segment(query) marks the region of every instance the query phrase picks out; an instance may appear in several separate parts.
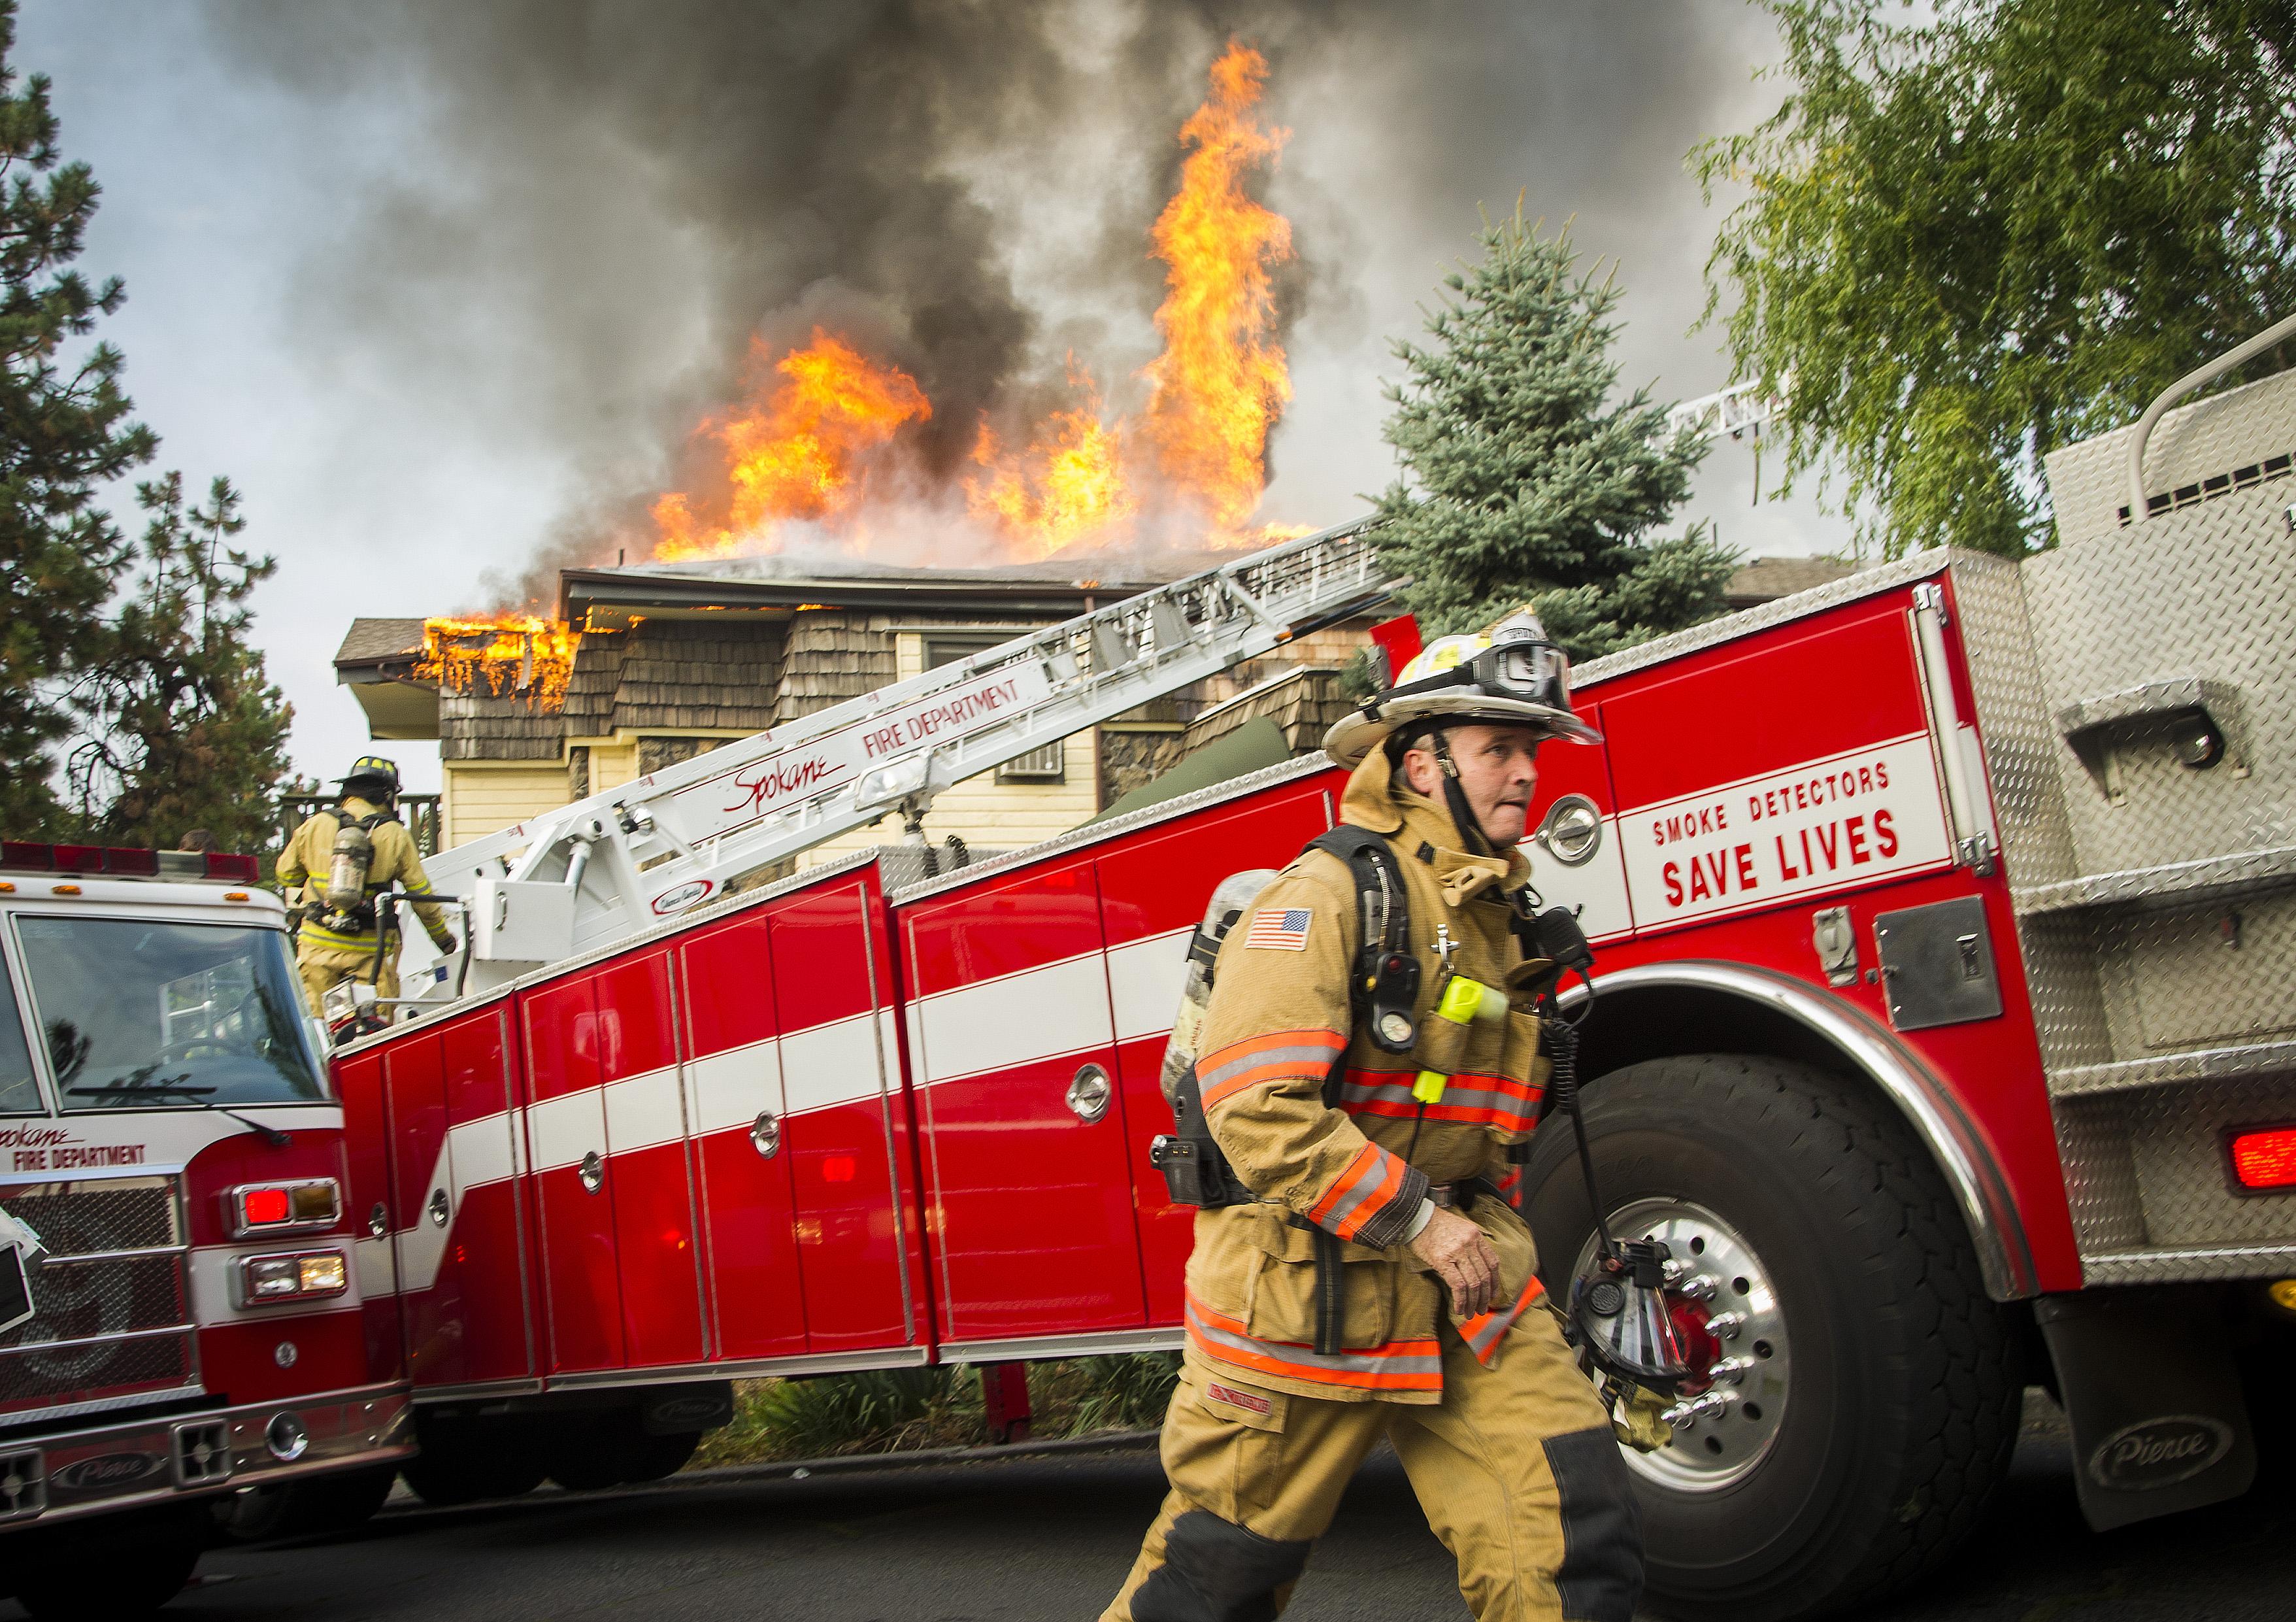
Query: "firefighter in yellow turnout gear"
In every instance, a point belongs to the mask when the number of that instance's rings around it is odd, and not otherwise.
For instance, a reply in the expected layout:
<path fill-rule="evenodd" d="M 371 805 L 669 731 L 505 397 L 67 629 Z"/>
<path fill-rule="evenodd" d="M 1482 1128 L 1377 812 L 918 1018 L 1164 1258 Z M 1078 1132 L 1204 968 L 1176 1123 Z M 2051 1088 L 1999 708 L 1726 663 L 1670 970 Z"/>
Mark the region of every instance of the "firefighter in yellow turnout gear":
<path fill-rule="evenodd" d="M 1357 1467 L 1382 1436 L 1393 1443 L 1432 1527 L 1456 1558 L 1461 1592 L 1480 1622 L 1628 1622 L 1642 1584 L 1638 1518 L 1609 1416 L 1544 1300 L 1529 1229 L 1512 1206 L 1509 1149 L 1535 1129 L 1547 1064 L 1538 1055 L 1538 1020 L 1513 998 L 1463 1025 L 1432 1017 L 1460 977 L 1505 994 L 1532 976 L 1513 926 L 1513 901 L 1529 876 L 1519 851 L 1542 737 L 1595 738 L 1570 712 L 1566 665 L 1527 616 L 1481 639 L 1430 648 L 1398 684 L 1332 729 L 1324 746 L 1352 772 L 1341 820 L 1383 836 L 1406 886 L 1410 951 L 1421 965 L 1409 1052 L 1376 1043 L 1350 1008 L 1360 942 L 1359 884 L 1349 860 L 1321 848 L 1307 851 L 1247 908 L 1222 944 L 1195 1064 L 1204 1119 L 1248 1198 L 1199 1213 L 1186 1275 L 1185 1365 L 1160 1442 L 1170 1491 L 1105 1622 L 1242 1622 L 1278 1614 Z"/>
<path fill-rule="evenodd" d="M 324 993 L 341 981 L 355 979 L 373 984 L 380 999 L 398 995 L 396 935 L 378 951 L 379 935 L 386 926 L 374 898 L 398 886 L 412 896 L 428 895 L 431 890 L 413 837 L 394 813 L 399 782 L 395 762 L 378 757 L 361 757 L 340 782 L 341 800 L 337 809 L 315 813 L 299 827 L 275 863 L 276 876 L 303 915 L 297 933 L 297 967 L 311 1012 L 324 1018 Z M 372 849 L 362 880 L 351 876 L 358 900 L 351 906 L 338 905 L 348 898 L 330 892 L 346 876 L 338 864 L 339 844 L 347 827 L 361 829 Z M 416 902 L 414 910 L 441 954 L 452 954 L 457 945 L 439 903 Z"/>

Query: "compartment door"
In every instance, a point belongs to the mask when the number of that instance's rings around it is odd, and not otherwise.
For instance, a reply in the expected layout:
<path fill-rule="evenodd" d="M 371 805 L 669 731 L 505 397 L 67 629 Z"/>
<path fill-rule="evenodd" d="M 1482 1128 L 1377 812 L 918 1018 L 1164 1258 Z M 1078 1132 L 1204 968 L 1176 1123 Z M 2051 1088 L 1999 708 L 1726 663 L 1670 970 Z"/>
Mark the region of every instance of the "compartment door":
<path fill-rule="evenodd" d="M 511 1103 L 514 1095 L 507 1006 L 500 1005 L 450 1025 L 441 1033 L 452 1220 L 439 1276 L 438 1293 L 460 1326 L 459 1380 L 480 1381 L 526 1377 L 534 1371 L 534 1337 L 529 1317 L 527 1236 L 517 1175 L 523 1142 Z"/>
<path fill-rule="evenodd" d="M 972 888 L 904 911 L 903 933 L 910 972 L 912 1076 L 920 1083 L 930 1231 L 939 1239 L 941 1338 L 956 1342 L 1136 1327 L 1145 1321 L 1123 1103 L 1115 1088 L 1114 1034 L 1094 864 L 1088 860 Z M 1068 1095 L 1096 1068 L 1107 1096 L 1097 1110 L 1072 1108 Z"/>
<path fill-rule="evenodd" d="M 914 1338 L 896 1158 L 898 1063 L 895 1033 L 880 1016 L 890 996 L 882 980 L 870 894 L 863 879 L 795 898 L 773 911 L 769 925 L 774 986 L 783 1028 L 780 1046 L 786 1104 L 784 1153 L 793 1184 L 797 1228 L 805 1252 L 803 1280 L 809 1345 L 816 1353 L 902 1344 Z"/>
<path fill-rule="evenodd" d="M 398 1379 L 404 1366 L 396 1257 L 397 1197 L 391 1180 L 390 1136 L 381 1050 L 370 1050 L 335 1063 L 332 1074 L 343 1109 L 348 1169 L 347 1212 L 356 1236 L 354 1250 L 371 1379 L 379 1382 Z M 0 999 L 6 996 L 5 983 L 0 983 Z"/>
<path fill-rule="evenodd" d="M 1188 943 L 1220 880 L 1241 870 L 1284 868 L 1308 842 L 1330 827 L 1331 798 L 1321 787 L 1272 804 L 1256 804 L 1220 817 L 1189 819 L 1165 834 L 1126 844 L 1097 860 L 1119 1075 L 1127 1122 L 1125 1158 L 1137 1214 L 1149 1322 L 1175 1325 L 1183 1320 L 1182 1271 L 1193 1245 L 1194 1208 L 1170 1203 L 1162 1177 L 1148 1162 L 1149 1143 L 1175 1124 L 1159 1079 L 1180 994 Z"/>
<path fill-rule="evenodd" d="M 705 1356 L 701 1305 L 701 1267 L 695 1244 L 692 1180 L 687 1153 L 668 951 L 665 948 L 602 967 L 594 976 L 616 1247 L 619 1264 L 626 1362 L 632 1367 L 695 1363 Z"/>
<path fill-rule="evenodd" d="M 520 1000 L 528 1064 L 528 1140 L 540 1244 L 549 1371 L 559 1372 L 618 1368 L 626 1362 L 611 1179 L 609 1174 L 597 1013 L 591 981 L 582 976 L 522 994 Z"/>
<path fill-rule="evenodd" d="M 679 982 L 685 1028 L 686 1106 L 698 1173 L 702 1251 L 718 1357 L 739 1360 L 797 1354 L 806 1346 L 804 1300 L 792 1213 L 788 1139 L 767 919 L 755 910 L 687 937 L 679 949 Z"/>
<path fill-rule="evenodd" d="M 440 1038 L 434 1033 L 399 1042 L 385 1050 L 383 1059 L 384 1095 L 393 1149 L 391 1225 L 409 1374 L 417 1385 L 459 1379 L 459 1328 L 437 1287 L 451 1222 L 446 1107 Z"/>

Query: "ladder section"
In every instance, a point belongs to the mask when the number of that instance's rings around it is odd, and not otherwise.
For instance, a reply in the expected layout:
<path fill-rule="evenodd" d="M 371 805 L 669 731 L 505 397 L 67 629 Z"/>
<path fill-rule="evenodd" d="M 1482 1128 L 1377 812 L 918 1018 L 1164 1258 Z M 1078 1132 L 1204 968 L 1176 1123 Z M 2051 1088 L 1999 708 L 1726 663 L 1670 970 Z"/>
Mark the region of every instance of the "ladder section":
<path fill-rule="evenodd" d="M 438 887 L 472 902 L 465 992 L 481 991 L 538 967 L 604 948 L 720 895 L 731 881 L 899 811 L 913 825 L 939 791 L 1375 605 L 1390 589 L 1365 519 L 1268 548 L 982 651 L 444 852 L 428 865 Z"/>

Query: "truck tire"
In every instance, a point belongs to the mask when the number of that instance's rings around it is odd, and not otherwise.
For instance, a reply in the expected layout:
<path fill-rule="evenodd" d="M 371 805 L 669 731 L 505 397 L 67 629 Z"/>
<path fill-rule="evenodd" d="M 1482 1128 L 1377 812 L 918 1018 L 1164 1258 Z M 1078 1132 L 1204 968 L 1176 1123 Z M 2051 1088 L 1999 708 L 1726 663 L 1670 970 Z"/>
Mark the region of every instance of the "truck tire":
<path fill-rule="evenodd" d="M 248 1543 L 291 1537 L 340 1534 L 364 1524 L 381 1508 L 398 1476 L 398 1466 L 384 1465 L 243 1491 L 221 1500 L 217 1515 L 217 1529 L 227 1542 Z"/>
<path fill-rule="evenodd" d="M 447 1507 L 484 1500 L 522 1495 L 538 1486 L 548 1471 L 539 1445 L 528 1426 L 512 1420 L 435 1418 L 417 1413 L 418 1456 L 399 1466 L 399 1473 L 410 1488 L 429 1505 Z"/>
<path fill-rule="evenodd" d="M 699 1432 L 649 1435 L 636 1409 L 623 1408 L 599 1412 L 570 1420 L 554 1433 L 554 1453 L 548 1467 L 551 1480 L 569 1491 L 588 1491 L 659 1479 L 675 1472 L 691 1458 L 701 1437 Z"/>
<path fill-rule="evenodd" d="M 1586 1086 L 1583 1107 L 1598 1185 L 1619 1239 L 1667 1239 L 1693 1291 L 1713 1288 L 1709 1311 L 1742 1319 L 1715 1349 L 1746 1366 L 1711 1387 L 1721 1411 L 1699 1419 L 1659 1453 L 1627 1455 L 1643 1511 L 1648 1602 L 1663 1615 L 1770 1622 L 1839 1610 L 1908 1583 L 1937 1564 L 1976 1527 L 2011 1458 L 2021 1401 L 2021 1342 L 2009 1313 L 1989 1302 L 1964 1227 L 1939 1175 L 1891 1105 L 1813 1066 L 1758 1056 L 1697 1055 L 1636 1063 Z M 1543 1276 L 1560 1302 L 1595 1245 L 1591 1213 L 1567 1120 L 1549 1122 L 1524 1173 L 1525 1209 L 1538 1242 Z"/>
<path fill-rule="evenodd" d="M 29 1568 L 11 1574 L 16 1601 L 36 1621 L 147 1615 L 167 1603 L 187 1585 L 208 1539 L 211 1527 L 208 1504 L 195 1502 L 156 1511 L 105 1517 L 52 1537 L 45 1536 L 29 1547 L 8 1547 L 10 1560 L 22 1559 Z"/>

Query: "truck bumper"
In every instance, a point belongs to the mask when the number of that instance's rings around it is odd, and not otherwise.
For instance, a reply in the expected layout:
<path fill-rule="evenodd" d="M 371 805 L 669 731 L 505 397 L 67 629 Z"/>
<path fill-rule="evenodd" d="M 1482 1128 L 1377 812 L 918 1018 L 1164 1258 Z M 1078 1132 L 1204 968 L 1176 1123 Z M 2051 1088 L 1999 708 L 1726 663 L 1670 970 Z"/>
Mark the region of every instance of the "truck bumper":
<path fill-rule="evenodd" d="M 213 1411 L 125 1420 L 41 1437 L 0 1440 L 0 1535 L 97 1515 L 406 1459 L 415 1453 L 406 1394 L 399 1388 L 381 1387 Z"/>

